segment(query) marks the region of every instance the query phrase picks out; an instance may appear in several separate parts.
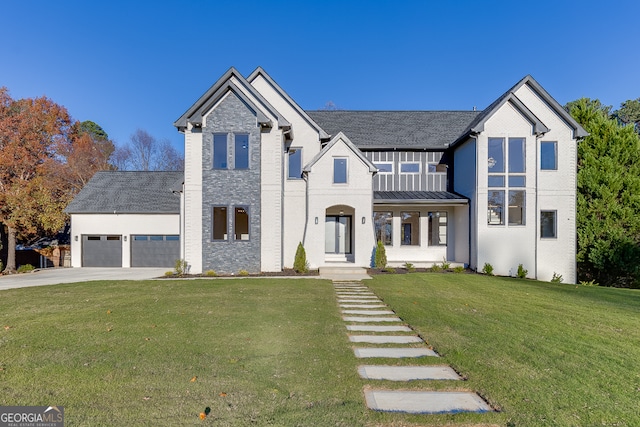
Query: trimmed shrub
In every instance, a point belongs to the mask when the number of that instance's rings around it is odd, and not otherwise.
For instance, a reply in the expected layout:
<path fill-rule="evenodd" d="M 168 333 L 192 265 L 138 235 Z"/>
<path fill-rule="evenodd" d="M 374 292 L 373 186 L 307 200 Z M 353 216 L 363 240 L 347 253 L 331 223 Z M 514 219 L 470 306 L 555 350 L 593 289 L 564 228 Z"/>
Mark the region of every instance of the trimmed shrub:
<path fill-rule="evenodd" d="M 188 265 L 187 261 L 183 259 L 178 259 L 175 261 L 174 268 L 175 274 L 180 275 L 186 274 L 187 273 Z"/>
<path fill-rule="evenodd" d="M 243 269 L 239 270 L 238 275 L 241 276 L 248 276 L 249 274 L 250 273 L 246 270 Z"/>
<path fill-rule="evenodd" d="M 306 252 L 301 242 L 300 242 L 297 247 L 295 256 L 293 269 L 298 273 L 304 273 L 308 272 L 308 263 L 306 257 Z"/>
<path fill-rule="evenodd" d="M 563 281 L 563 276 L 554 272 L 551 281 L 553 283 L 562 283 Z"/>
<path fill-rule="evenodd" d="M 205 275 L 209 277 L 213 277 L 217 276 L 217 275 L 216 271 L 212 270 L 207 270 L 205 273 Z"/>
<path fill-rule="evenodd" d="M 521 264 L 519 264 L 517 271 L 517 277 L 521 279 L 522 279 L 526 278 L 528 271 L 529 270 L 524 269 L 523 265 Z"/>
<path fill-rule="evenodd" d="M 441 266 L 437 264 L 433 264 L 433 265 L 430 270 L 433 272 L 442 272 L 443 270 L 442 266 Z"/>
<path fill-rule="evenodd" d="M 375 254 L 374 265 L 377 268 L 385 268 L 387 264 L 386 250 L 383 243 L 379 240 L 377 243 Z"/>
<path fill-rule="evenodd" d="M 493 276 L 493 266 L 489 263 L 485 263 L 483 268 L 482 271 L 485 274 L 491 276 Z"/>
<path fill-rule="evenodd" d="M 415 267 L 412 263 L 406 262 L 404 264 L 404 268 L 409 272 L 415 272 L 416 268 Z"/>
<path fill-rule="evenodd" d="M 457 266 L 453 268 L 454 273 L 463 273 L 465 272 L 465 268 L 462 266 Z"/>

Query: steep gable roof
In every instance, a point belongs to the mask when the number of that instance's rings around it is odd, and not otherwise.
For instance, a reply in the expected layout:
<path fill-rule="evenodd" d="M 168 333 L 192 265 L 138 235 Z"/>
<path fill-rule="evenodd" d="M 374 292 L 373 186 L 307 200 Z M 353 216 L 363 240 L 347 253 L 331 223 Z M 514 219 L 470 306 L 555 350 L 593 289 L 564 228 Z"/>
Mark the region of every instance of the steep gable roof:
<path fill-rule="evenodd" d="M 534 133 L 539 134 L 543 134 L 549 131 L 548 127 L 527 108 L 526 106 L 515 94 L 522 86 L 527 85 L 559 116 L 572 128 L 576 138 L 589 135 L 571 116 L 531 75 L 527 75 L 507 91 L 498 98 L 470 123 L 468 127 L 452 142 L 451 146 L 455 145 L 472 135 L 483 131 L 486 121 L 499 109 L 508 102 L 532 123 Z"/>
<path fill-rule="evenodd" d="M 256 113 L 259 123 L 264 124 L 271 125 L 270 121 L 265 112 L 269 113 L 276 118 L 280 127 L 290 128 L 290 123 L 256 90 L 249 83 L 233 66 L 201 96 L 179 119 L 174 122 L 174 126 L 181 132 L 186 128 L 188 123 L 196 125 L 201 125 L 203 115 L 207 113 L 211 107 L 230 91 L 237 95 L 244 103 Z M 244 91 L 247 91 L 256 100 L 256 104 L 245 95 Z M 237 86 L 234 80 L 240 83 L 242 88 Z"/>
<path fill-rule="evenodd" d="M 258 67 L 248 76 L 247 81 L 251 84 L 257 77 L 262 76 L 265 80 L 288 104 L 313 128 L 319 133 L 320 139 L 327 140 L 331 137 L 296 103 L 281 87 L 280 87 L 262 67 Z"/>
<path fill-rule="evenodd" d="M 366 158 L 362 152 L 340 131 L 336 136 L 334 136 L 330 142 L 318 153 L 314 157 L 308 164 L 304 166 L 303 173 L 307 173 L 311 171 L 311 169 L 316 162 L 321 158 L 341 139 L 346 145 L 354 154 L 358 158 L 368 167 L 370 172 L 375 173 L 377 172 L 377 169 L 370 160 Z"/>
<path fill-rule="evenodd" d="M 180 171 L 98 171 L 67 207 L 64 212 L 71 214 L 126 214 L 140 213 L 163 214 L 178 214 L 180 210 L 180 197 L 171 190 L 184 179 L 184 173 Z"/>
<path fill-rule="evenodd" d="M 309 116 L 328 133 L 333 135 L 343 131 L 358 148 L 366 150 L 405 149 L 426 149 L 445 150 L 451 142 L 456 140 L 475 118 L 481 114 L 477 111 L 356 111 L 333 110 L 329 111 L 308 111 Z"/>

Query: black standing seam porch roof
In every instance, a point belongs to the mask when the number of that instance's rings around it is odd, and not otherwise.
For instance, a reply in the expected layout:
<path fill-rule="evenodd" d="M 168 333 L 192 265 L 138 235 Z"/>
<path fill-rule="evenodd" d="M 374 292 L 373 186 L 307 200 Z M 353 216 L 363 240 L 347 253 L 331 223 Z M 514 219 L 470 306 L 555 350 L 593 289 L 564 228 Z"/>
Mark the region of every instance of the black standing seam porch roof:
<path fill-rule="evenodd" d="M 434 205 L 441 204 L 468 204 L 469 200 L 465 197 L 455 193 L 443 191 L 374 191 L 374 204 L 430 204 Z"/>

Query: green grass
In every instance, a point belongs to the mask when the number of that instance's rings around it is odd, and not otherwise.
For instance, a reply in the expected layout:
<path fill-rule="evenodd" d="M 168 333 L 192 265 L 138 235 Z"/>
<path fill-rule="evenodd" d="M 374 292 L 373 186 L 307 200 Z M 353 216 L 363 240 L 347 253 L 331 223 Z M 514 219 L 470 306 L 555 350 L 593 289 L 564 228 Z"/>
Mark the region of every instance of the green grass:
<path fill-rule="evenodd" d="M 0 291 L 0 405 L 64 405 L 67 426 L 146 425 L 180 426 L 197 425 L 236 426 L 406 426 L 410 425 L 611 426 L 640 426 L 640 316 L 640 292 L 461 274 L 380 275 L 366 283 L 444 357 L 419 359 L 418 363 L 449 364 L 469 379 L 463 382 L 415 382 L 404 384 L 360 380 L 356 367 L 360 362 L 353 356 L 330 282 L 313 279 L 168 280 L 137 282 L 95 282 Z M 362 390 L 369 385 L 391 388 L 464 389 L 476 391 L 501 411 L 493 414 L 415 415 L 380 413 L 366 410 Z M 203 422 L 197 416 L 208 405 L 213 411 Z M 410 364 L 416 360 L 398 360 L 391 363 Z M 367 359 L 366 364 L 388 361 Z"/>
<path fill-rule="evenodd" d="M 469 379 L 463 386 L 478 392 L 502 412 L 468 418 L 511 426 L 640 426 L 640 291 L 544 283 L 535 281 L 470 275 L 436 275 L 422 274 L 377 277 L 366 283 L 407 322 L 411 325 L 443 356 L 443 360 Z"/>

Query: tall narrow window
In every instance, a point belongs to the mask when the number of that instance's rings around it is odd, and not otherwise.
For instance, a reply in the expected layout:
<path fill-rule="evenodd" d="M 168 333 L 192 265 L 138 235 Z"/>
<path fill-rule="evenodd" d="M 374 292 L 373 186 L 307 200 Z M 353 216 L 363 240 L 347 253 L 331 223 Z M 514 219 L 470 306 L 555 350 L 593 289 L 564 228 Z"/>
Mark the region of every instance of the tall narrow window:
<path fill-rule="evenodd" d="M 428 246 L 447 246 L 447 212 L 441 211 L 439 212 L 428 212 L 429 219 Z"/>
<path fill-rule="evenodd" d="M 376 242 L 381 241 L 384 245 L 388 246 L 392 246 L 392 219 L 393 217 L 392 212 L 374 212 L 374 222 Z"/>
<path fill-rule="evenodd" d="M 525 209 L 525 190 L 510 190 L 509 193 L 509 212 L 508 210 L 509 225 L 525 225 L 525 219 L 524 215 Z"/>
<path fill-rule="evenodd" d="M 404 245 L 416 246 L 420 245 L 419 237 L 420 235 L 420 217 L 419 212 L 401 212 L 401 244 Z"/>
<path fill-rule="evenodd" d="M 557 238 L 557 220 L 556 222 L 557 212 L 555 211 L 540 211 L 540 238 Z"/>
<path fill-rule="evenodd" d="M 488 224 L 495 225 L 504 225 L 504 191 L 500 190 L 490 190 L 488 193 L 488 211 L 487 215 L 488 219 Z"/>
<path fill-rule="evenodd" d="M 290 148 L 288 154 L 288 179 L 300 179 L 302 175 L 302 148 Z"/>
<path fill-rule="evenodd" d="M 234 228 L 235 240 L 249 240 L 249 219 L 248 208 L 244 207 L 235 207 Z"/>
<path fill-rule="evenodd" d="M 235 160 L 234 169 L 249 169 L 249 135 L 245 134 L 235 134 Z"/>
<path fill-rule="evenodd" d="M 227 231 L 228 227 L 227 216 L 227 207 L 221 206 L 213 207 L 213 240 L 227 240 Z"/>
<path fill-rule="evenodd" d="M 213 139 L 213 169 L 227 169 L 227 134 L 214 134 Z"/>
<path fill-rule="evenodd" d="M 541 170 L 557 170 L 557 141 L 542 141 L 540 147 L 540 166 Z"/>
<path fill-rule="evenodd" d="M 347 158 L 334 158 L 334 164 L 333 183 L 340 184 L 347 183 Z"/>
<path fill-rule="evenodd" d="M 509 138 L 509 146 L 508 150 L 509 156 L 509 173 L 525 173 L 525 142 L 524 138 Z"/>
<path fill-rule="evenodd" d="M 502 173 L 505 171 L 504 158 L 504 138 L 488 138 L 488 173 Z"/>

